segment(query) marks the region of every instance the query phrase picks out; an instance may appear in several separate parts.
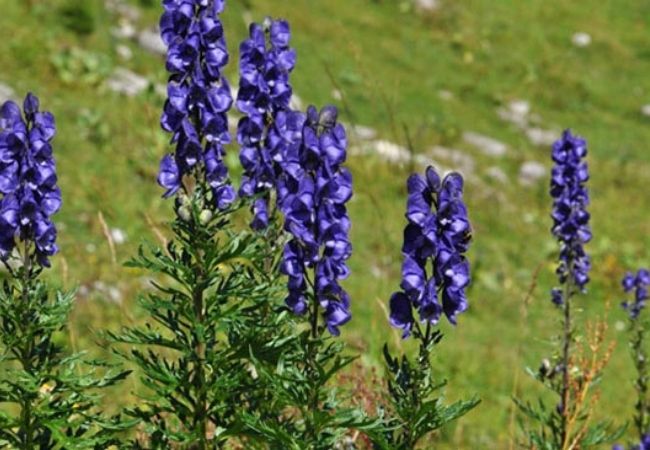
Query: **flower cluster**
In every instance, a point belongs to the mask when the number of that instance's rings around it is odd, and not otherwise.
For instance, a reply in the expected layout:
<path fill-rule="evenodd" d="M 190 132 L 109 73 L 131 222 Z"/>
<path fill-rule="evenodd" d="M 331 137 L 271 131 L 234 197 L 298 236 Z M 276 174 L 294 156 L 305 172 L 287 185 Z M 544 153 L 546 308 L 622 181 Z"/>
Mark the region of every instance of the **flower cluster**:
<path fill-rule="evenodd" d="M 465 256 L 471 237 L 471 229 L 466 207 L 463 201 L 463 179 L 459 173 L 450 173 L 442 181 L 433 167 L 427 167 L 425 177 L 415 174 L 407 180 L 408 196 L 406 217 L 408 221 L 404 235 L 401 291 L 394 293 L 390 300 L 390 321 L 392 325 L 403 330 L 403 337 L 408 337 L 411 333 L 414 323 L 412 308 L 417 308 L 421 322 L 436 324 L 443 312 L 452 324 L 456 324 L 456 316 L 467 309 L 468 305 L 464 290 L 470 282 L 469 264 Z"/>
<path fill-rule="evenodd" d="M 557 272 L 561 285 L 569 281 L 582 292 L 589 280 L 590 260 L 583 247 L 591 238 L 589 223 L 590 216 L 586 209 L 589 202 L 589 195 L 585 184 L 589 178 L 588 168 L 584 159 L 587 154 L 587 148 L 586 141 L 567 130 L 563 134 L 562 138 L 555 142 L 552 149 L 552 158 L 556 165 L 552 168 L 550 193 L 553 198 L 553 205 L 552 216 L 554 223 L 552 229 L 553 235 L 561 242 L 561 247 Z M 563 292 L 559 289 L 553 289 L 552 294 L 553 302 L 559 305 L 564 303 Z"/>
<path fill-rule="evenodd" d="M 350 224 L 345 204 L 352 197 L 352 178 L 349 171 L 341 166 L 346 157 L 347 138 L 343 126 L 337 122 L 337 109 L 331 106 L 323 108 L 320 113 L 311 105 L 306 114 L 294 112 L 281 112 L 268 139 L 281 157 L 283 173 L 278 182 L 278 203 L 285 217 L 285 230 L 292 235 L 284 250 L 282 272 L 289 276 L 287 305 L 297 314 L 306 313 L 309 307 L 307 298 L 309 286 L 313 289 L 315 308 L 319 305 L 323 309 L 326 324 L 330 334 L 339 335 L 338 327 L 350 319 L 350 298 L 338 282 L 350 274 L 346 262 L 352 252 L 348 235 Z"/>
<path fill-rule="evenodd" d="M 244 171 L 242 182 L 239 193 L 241 197 L 260 196 L 253 205 L 254 218 L 251 227 L 258 230 L 266 228 L 268 224 L 268 199 L 265 194 L 274 186 L 278 175 L 278 168 L 267 142 L 267 137 L 269 129 L 275 121 L 277 113 L 288 109 L 292 93 L 289 76 L 295 65 L 296 57 L 295 51 L 289 47 L 290 27 L 286 21 L 267 19 L 263 25 L 255 24 L 250 25 L 250 37 L 240 45 L 240 82 L 236 105 L 243 115 L 238 124 L 237 139 L 241 147 L 240 158 Z"/>
<path fill-rule="evenodd" d="M 640 443 L 630 448 L 630 450 L 650 450 L 650 434 L 645 434 L 642 438 Z M 612 450 L 625 450 L 625 446 L 618 444 L 617 444 L 613 446 Z"/>
<path fill-rule="evenodd" d="M 30 93 L 24 100 L 24 118 L 18 105 L 11 101 L 4 103 L 0 110 L 0 191 L 3 195 L 0 205 L 0 258 L 7 259 L 16 245 L 16 239 L 35 245 L 33 249 L 38 264 L 49 267 L 48 257 L 59 251 L 56 243 L 57 231 L 50 217 L 61 208 L 61 192 L 57 185 L 57 178 L 51 143 L 56 131 L 53 114 L 46 112 L 39 112 L 39 99 Z"/>
<path fill-rule="evenodd" d="M 632 318 L 636 318 L 644 307 L 646 302 L 650 297 L 649 293 L 650 285 L 650 271 L 647 269 L 639 269 L 636 275 L 632 273 L 627 273 L 622 280 L 622 285 L 625 292 L 628 293 L 634 291 L 634 302 L 628 302 L 626 301 L 622 303 L 622 307 L 627 310 Z"/>
<path fill-rule="evenodd" d="M 235 199 L 235 193 L 228 181 L 228 171 L 223 161 L 224 145 L 230 142 L 227 119 L 227 113 L 232 103 L 230 88 L 221 71 L 228 61 L 228 55 L 222 25 L 218 17 L 224 6 L 224 0 L 167 0 L 163 2 L 165 10 L 160 22 L 162 39 L 168 47 L 166 63 L 167 70 L 171 73 L 168 84 L 168 95 L 161 120 L 162 129 L 173 134 L 172 141 L 175 145 L 175 154 L 162 157 L 158 179 L 159 184 L 166 189 L 165 197 L 175 194 L 182 185 L 183 176 L 203 170 L 206 181 L 212 189 L 215 205 L 222 210 Z"/>

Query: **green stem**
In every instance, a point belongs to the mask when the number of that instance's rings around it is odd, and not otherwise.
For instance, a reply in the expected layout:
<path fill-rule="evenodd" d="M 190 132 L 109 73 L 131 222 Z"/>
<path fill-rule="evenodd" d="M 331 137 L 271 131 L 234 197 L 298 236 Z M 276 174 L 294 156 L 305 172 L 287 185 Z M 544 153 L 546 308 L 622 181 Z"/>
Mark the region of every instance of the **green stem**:
<path fill-rule="evenodd" d="M 194 348 L 196 365 L 196 387 L 198 391 L 197 396 L 197 402 L 194 413 L 194 423 L 195 429 L 198 428 L 199 436 L 198 450 L 207 450 L 208 446 L 207 441 L 207 389 L 204 370 L 205 354 L 205 344 L 201 335 L 195 330 L 194 336 L 195 344 Z M 192 294 L 195 317 L 198 325 L 202 328 L 204 321 L 203 281 L 204 273 L 204 264 L 202 260 L 202 253 L 197 250 L 197 260 L 194 268 L 195 276 L 193 296 Z M 200 233 L 192 233 L 197 237 Z M 201 248 L 197 244 L 196 248 Z"/>
<path fill-rule="evenodd" d="M 638 318 L 631 319 L 633 337 L 631 341 L 635 367 L 637 371 L 637 379 L 635 385 L 638 397 L 636 405 L 636 414 L 634 419 L 640 440 L 648 431 L 649 425 L 647 392 L 648 394 L 647 373 L 647 355 L 643 347 L 645 331 L 643 324 L 639 324 Z"/>
<path fill-rule="evenodd" d="M 570 379 L 569 368 L 572 333 L 571 299 L 572 293 L 572 278 L 570 272 L 565 283 L 563 296 L 564 300 L 563 309 L 563 333 L 562 340 L 563 344 L 562 351 L 562 379 L 561 396 L 562 402 L 561 425 L 561 438 L 562 448 L 564 448 L 569 438 L 568 433 L 568 426 L 570 394 Z"/>

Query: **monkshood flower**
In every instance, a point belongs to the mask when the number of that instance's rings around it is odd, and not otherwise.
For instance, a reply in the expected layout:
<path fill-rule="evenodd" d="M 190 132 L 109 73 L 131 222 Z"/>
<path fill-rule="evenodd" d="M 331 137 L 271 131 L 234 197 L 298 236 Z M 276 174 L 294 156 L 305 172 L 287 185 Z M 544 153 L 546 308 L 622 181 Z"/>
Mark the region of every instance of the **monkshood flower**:
<path fill-rule="evenodd" d="M 469 264 L 465 256 L 468 249 L 471 236 L 471 227 L 463 197 L 463 177 L 457 173 L 450 173 L 442 181 L 433 167 L 427 167 L 424 177 L 415 173 L 407 180 L 408 196 L 406 217 L 408 222 L 404 232 L 402 277 L 401 291 L 394 293 L 390 300 L 390 321 L 392 325 L 403 330 L 404 339 L 410 335 L 415 322 L 413 309 L 417 310 L 420 321 L 434 324 L 438 322 L 443 312 L 452 324 L 457 324 L 457 315 L 468 308 L 465 290 L 470 281 Z"/>
<path fill-rule="evenodd" d="M 650 287 L 650 271 L 647 269 L 639 269 L 636 274 L 627 272 L 622 281 L 623 290 L 627 293 L 634 292 L 634 298 L 633 302 L 624 301 L 621 306 L 629 312 L 631 318 L 635 319 L 639 314 L 641 310 L 645 307 L 646 302 L 650 297 L 649 291 Z"/>
<path fill-rule="evenodd" d="M 295 51 L 289 47 L 290 27 L 286 21 L 267 19 L 263 25 L 251 24 L 248 38 L 240 45 L 240 82 L 236 105 L 243 116 L 238 123 L 237 140 L 241 147 L 240 158 L 244 171 L 239 196 L 246 197 L 260 195 L 253 205 L 254 218 L 251 224 L 252 228 L 259 230 L 268 227 L 268 192 L 275 184 L 280 169 L 277 163 L 278 155 L 274 155 L 267 139 L 268 134 L 279 112 L 288 110 L 292 92 L 289 76 L 295 65 L 296 57 Z"/>
<path fill-rule="evenodd" d="M 322 310 L 328 330 L 333 335 L 339 335 L 339 326 L 350 320 L 350 298 L 338 282 L 347 277 L 349 272 L 346 262 L 352 252 L 349 237 L 350 222 L 345 205 L 352 195 L 352 176 L 342 165 L 346 157 L 347 138 L 343 126 L 337 122 L 337 110 L 332 106 L 325 107 L 319 112 L 311 105 L 306 114 L 294 112 L 280 112 L 269 140 L 280 156 L 283 169 L 282 177 L 278 181 L 278 203 L 285 217 L 285 229 L 292 237 L 284 249 L 282 272 L 288 276 L 289 293 L 286 303 L 297 314 L 304 314 L 311 306 L 307 298 L 311 287 L 316 303 Z"/>
<path fill-rule="evenodd" d="M 631 447 L 630 450 L 650 450 L 650 434 L 645 434 L 642 438 L 640 443 Z M 624 445 L 617 444 L 613 446 L 612 450 L 625 450 L 625 449 Z"/>
<path fill-rule="evenodd" d="M 553 222 L 552 233 L 559 240 L 561 247 L 557 272 L 560 284 L 568 283 L 583 292 L 589 280 L 590 259 L 584 249 L 584 244 L 590 241 L 592 236 L 589 224 L 590 216 L 586 209 L 589 202 L 589 195 L 585 184 L 589 178 L 587 163 L 584 160 L 587 154 L 587 145 L 585 140 L 577 136 L 572 135 L 570 131 L 566 130 L 560 139 L 553 144 L 552 151 L 552 158 L 555 164 L 552 170 L 551 178 L 550 193 L 553 199 L 553 207 L 552 214 Z M 560 306 L 565 301 L 561 289 L 553 289 L 552 294 L 552 301 Z"/>
<path fill-rule="evenodd" d="M 3 196 L 0 202 L 0 258 L 6 260 L 20 240 L 25 244 L 29 252 L 33 251 L 39 264 L 43 266 L 49 266 L 48 256 L 55 254 L 58 250 L 56 243 L 57 231 L 50 217 L 61 208 L 61 192 L 57 185 L 56 168 L 52 150 L 51 142 L 56 132 L 54 117 L 51 113 L 39 111 L 39 99 L 31 93 L 26 96 L 23 106 L 24 117 L 19 106 L 12 101 L 5 102 L 0 109 L 0 192 Z"/>
<path fill-rule="evenodd" d="M 161 120 L 162 129 L 171 133 L 175 151 L 173 155 L 166 155 L 161 161 L 158 182 L 166 191 L 164 197 L 172 196 L 181 188 L 184 175 L 201 174 L 212 189 L 215 205 L 222 210 L 235 199 L 235 193 L 228 181 L 228 171 L 223 161 L 224 145 L 230 142 L 227 119 L 227 112 L 233 103 L 228 82 L 221 73 L 228 60 L 228 55 L 222 25 L 218 15 L 223 11 L 225 2 L 221 0 L 163 0 L 165 10 L 160 20 L 161 36 L 168 48 L 166 66 L 170 74 L 167 90 L 168 94 Z"/>

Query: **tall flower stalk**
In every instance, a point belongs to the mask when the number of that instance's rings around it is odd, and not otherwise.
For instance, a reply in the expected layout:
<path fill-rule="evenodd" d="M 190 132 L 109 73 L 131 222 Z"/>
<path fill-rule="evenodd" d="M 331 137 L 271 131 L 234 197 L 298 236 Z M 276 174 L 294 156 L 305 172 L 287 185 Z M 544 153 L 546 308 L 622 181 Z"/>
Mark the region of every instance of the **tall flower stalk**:
<path fill-rule="evenodd" d="M 289 47 L 290 27 L 286 21 L 267 18 L 262 25 L 254 23 L 250 25 L 250 37 L 240 45 L 240 82 L 236 105 L 243 116 L 238 123 L 237 140 L 240 145 L 240 160 L 244 170 L 244 174 L 239 193 L 241 197 L 254 197 L 252 229 L 262 230 L 269 226 L 269 217 L 270 197 L 281 173 L 280 157 L 269 138 L 269 133 L 275 124 L 278 113 L 288 111 L 292 93 L 289 76 L 295 65 L 296 55 L 294 50 Z"/>
<path fill-rule="evenodd" d="M 555 408 L 547 409 L 541 400 L 538 407 L 515 400 L 524 414 L 534 421 L 539 422 L 539 432 L 533 428 L 525 429 L 529 444 L 543 448 L 565 450 L 595 446 L 613 440 L 618 432 L 608 433 L 608 423 L 590 424 L 594 398 L 589 396 L 611 354 L 612 347 L 604 348 L 605 322 L 599 322 L 594 326 L 588 326 L 584 346 L 576 349 L 576 330 L 573 305 L 576 295 L 586 292 L 586 286 L 589 281 L 590 259 L 583 246 L 590 241 L 592 236 L 589 224 L 590 215 L 587 210 L 589 195 L 586 184 L 589 178 L 588 166 L 585 160 L 587 153 L 587 141 L 566 130 L 552 148 L 552 157 L 554 164 L 551 174 L 550 193 L 553 200 L 552 215 L 553 222 L 552 233 L 560 245 L 559 261 L 556 272 L 559 286 L 551 290 L 551 300 L 562 312 L 561 319 L 562 327 L 557 354 L 550 360 L 546 358 L 535 377 L 560 398 Z"/>
<path fill-rule="evenodd" d="M 150 247 L 141 249 L 139 255 L 127 264 L 152 272 L 163 279 L 154 283 L 155 291 L 139 301 L 149 316 L 144 326 L 129 327 L 110 335 L 114 341 L 133 346 L 124 356 L 139 367 L 145 388 L 139 405 L 129 410 L 129 414 L 140 420 L 144 431 L 134 444 L 138 448 L 169 448 L 179 446 L 204 450 L 224 448 L 229 442 L 240 438 L 239 410 L 245 404 L 255 412 L 269 410 L 254 394 L 267 392 L 255 389 L 248 361 L 249 351 L 276 321 L 269 319 L 263 328 L 255 311 L 265 310 L 274 297 L 274 269 L 266 266 L 268 249 L 259 236 L 234 228 L 233 215 L 246 203 L 238 202 L 223 160 L 225 144 L 230 142 L 226 116 L 232 102 L 229 86 L 222 73 L 228 57 L 220 14 L 225 6 L 222 0 L 191 1 L 171 0 L 163 2 L 165 10 L 160 22 L 163 41 L 168 45 L 167 68 L 170 73 L 168 95 L 161 121 L 162 128 L 172 134 L 173 153 L 166 155 L 161 162 L 158 182 L 165 190 L 164 197 L 174 198 L 175 219 L 171 225 L 173 237 L 165 248 Z"/>
<path fill-rule="evenodd" d="M 290 418 L 284 421 L 259 421 L 255 416 L 249 419 L 249 427 L 273 448 L 331 449 L 340 444 L 350 429 L 365 430 L 376 428 L 377 424 L 366 418 L 361 410 L 343 406 L 331 383 L 338 372 L 355 358 L 342 355 L 343 345 L 332 338 L 340 335 L 340 327 L 350 320 L 350 299 L 340 282 L 350 274 L 346 262 L 352 252 L 349 237 L 350 222 L 345 205 L 352 195 L 352 177 L 344 166 L 347 142 L 344 127 L 339 124 L 336 107 L 328 106 L 319 111 L 311 105 L 306 114 L 288 110 L 278 112 L 267 139 L 270 149 L 280 169 L 275 186 L 278 207 L 284 217 L 284 229 L 288 237 L 282 256 L 281 270 L 288 278 L 286 305 L 295 316 L 300 328 L 283 355 L 281 366 L 257 366 L 264 379 L 275 387 L 275 401 Z"/>
<path fill-rule="evenodd" d="M 648 391 L 650 379 L 646 337 L 646 332 L 648 325 L 648 321 L 642 313 L 650 296 L 650 273 L 648 269 L 643 268 L 634 273 L 627 272 L 622 281 L 622 287 L 625 293 L 631 294 L 632 299 L 623 302 L 622 306 L 629 314 L 629 331 L 630 337 L 629 344 L 632 358 L 637 374 L 634 385 L 637 395 L 635 407 L 634 423 L 639 444 L 629 447 L 633 450 L 641 450 L 650 449 L 650 398 L 648 398 Z M 624 446 L 616 445 L 613 450 L 623 450 Z"/>
<path fill-rule="evenodd" d="M 402 330 L 404 339 L 412 336 L 419 341 L 419 352 L 414 362 L 405 355 L 401 358 L 393 357 L 385 345 L 384 353 L 388 371 L 388 385 L 392 409 L 385 415 L 386 432 L 374 438 L 377 447 L 404 450 L 412 449 L 433 431 L 467 413 L 479 403 L 478 399 L 461 401 L 445 407 L 436 393 L 447 383 L 435 380 L 431 363 L 431 353 L 442 338 L 442 334 L 436 327 L 443 313 L 452 324 L 457 324 L 457 315 L 469 308 L 465 291 L 470 281 L 469 263 L 465 256 L 471 239 L 471 227 L 463 197 L 463 179 L 459 173 L 451 173 L 441 179 L 433 167 L 427 167 L 424 177 L 418 174 L 411 175 L 407 182 L 408 194 L 406 217 L 408 221 L 404 234 L 401 290 L 393 294 L 390 300 L 390 324 Z"/>
<path fill-rule="evenodd" d="M 97 361 L 84 362 L 80 354 L 70 354 L 57 342 L 59 333 L 65 328 L 75 293 L 53 292 L 39 276 L 50 265 L 49 258 L 58 252 L 56 228 L 51 218 L 61 207 L 61 193 L 57 185 L 56 169 L 51 142 L 56 132 L 54 116 L 40 110 L 38 97 L 28 93 L 22 109 L 12 101 L 4 103 L 0 109 L 0 252 L 0 258 L 10 274 L 0 290 L 0 362 L 9 364 L 0 381 L 0 404 L 15 406 L 16 413 L 0 413 L 0 446 L 15 448 L 68 448 L 83 449 L 104 448 L 118 442 L 114 433 L 129 426 L 117 417 L 107 418 L 99 411 L 99 389 L 114 385 L 129 372 L 104 370 L 108 367 Z"/>

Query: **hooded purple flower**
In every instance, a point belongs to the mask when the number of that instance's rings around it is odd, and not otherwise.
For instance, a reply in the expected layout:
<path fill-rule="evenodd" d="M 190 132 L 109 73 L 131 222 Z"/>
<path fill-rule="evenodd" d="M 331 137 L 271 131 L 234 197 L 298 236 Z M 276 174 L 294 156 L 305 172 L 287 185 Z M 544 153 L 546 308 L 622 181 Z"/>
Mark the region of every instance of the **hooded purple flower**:
<path fill-rule="evenodd" d="M 323 312 L 327 328 L 332 335 L 339 335 L 339 326 L 350 320 L 350 298 L 338 282 L 348 277 L 349 271 L 346 262 L 352 251 L 349 236 L 350 223 L 345 205 L 352 195 L 352 178 L 350 172 L 340 165 L 345 161 L 347 142 L 343 126 L 337 122 L 337 109 L 330 106 L 318 111 L 311 105 L 306 114 L 288 111 L 279 112 L 273 128 L 269 133 L 269 139 L 283 170 L 277 182 L 278 204 L 285 217 L 285 230 L 292 236 L 285 248 L 281 271 L 289 277 L 287 305 L 298 315 L 308 310 L 308 288 L 312 287 L 315 299 Z"/>
<path fill-rule="evenodd" d="M 228 171 L 223 161 L 224 145 L 231 141 L 228 130 L 227 113 L 232 103 L 230 88 L 221 71 L 228 61 L 228 54 L 219 15 L 223 10 L 225 1 L 221 0 L 163 0 L 165 10 L 160 20 L 161 36 L 168 48 L 166 66 L 170 74 L 167 90 L 168 94 L 161 120 L 162 129 L 173 134 L 171 141 L 175 146 L 174 155 L 166 155 L 161 162 L 158 182 L 166 191 L 164 197 L 173 195 L 180 189 L 184 175 L 202 175 L 212 191 L 215 205 L 222 210 L 235 199 L 234 191 L 228 180 Z"/>
<path fill-rule="evenodd" d="M 627 272 L 622 281 L 622 286 L 625 292 L 629 293 L 633 292 L 633 302 L 624 301 L 621 306 L 628 311 L 632 319 L 636 319 L 641 311 L 645 306 L 646 302 L 650 297 L 649 293 L 650 285 L 650 270 L 642 268 L 635 274 Z"/>
<path fill-rule="evenodd" d="M 458 173 L 450 173 L 442 180 L 432 167 L 428 167 L 424 177 L 414 173 L 407 181 L 408 196 L 406 216 L 408 223 L 404 232 L 402 278 L 401 291 L 392 295 L 390 302 L 390 323 L 394 326 L 402 329 L 404 339 L 410 335 L 415 321 L 412 309 L 417 309 L 420 321 L 436 324 L 443 312 L 452 324 L 456 324 L 456 315 L 466 310 L 468 306 L 465 291 L 470 281 L 469 264 L 464 255 L 469 247 L 471 228 L 463 198 L 463 179 Z"/>
<path fill-rule="evenodd" d="M 587 145 L 585 140 L 577 136 L 572 135 L 570 131 L 566 130 L 561 138 L 553 144 L 552 157 L 555 164 L 552 170 L 550 192 L 553 199 L 553 207 L 552 214 L 553 222 L 552 233 L 559 240 L 561 247 L 557 272 L 560 284 L 564 284 L 568 281 L 582 292 L 589 280 L 588 274 L 591 267 L 590 259 L 584 249 L 584 245 L 591 240 L 591 231 L 589 225 L 590 216 L 586 209 L 589 203 L 589 194 L 585 185 L 589 178 L 587 163 L 583 160 L 587 154 Z M 560 290 L 556 289 L 552 292 L 553 303 L 562 304 L 564 299 Z"/>
<path fill-rule="evenodd" d="M 0 109 L 0 191 L 3 195 L 0 205 L 0 258 L 7 259 L 19 240 L 33 244 L 34 254 L 38 263 L 43 266 L 49 266 L 48 256 L 55 254 L 58 250 L 56 243 L 56 229 L 50 217 L 61 208 L 61 194 L 57 184 L 56 167 L 52 152 L 51 141 L 56 132 L 54 118 L 51 113 L 39 111 L 39 99 L 30 93 L 26 96 L 23 107 L 24 117 L 18 105 L 11 101 L 4 103 Z"/>
<path fill-rule="evenodd" d="M 268 224 L 268 190 L 275 186 L 280 170 L 276 148 L 268 141 L 268 134 L 274 123 L 279 112 L 288 110 L 292 92 L 289 76 L 295 65 L 295 51 L 289 47 L 290 27 L 286 21 L 274 21 L 267 18 L 263 25 L 251 24 L 249 38 L 240 45 L 240 82 L 237 100 L 237 106 L 244 116 L 240 120 L 238 125 L 237 140 L 241 147 L 240 158 L 244 171 L 242 182 L 239 192 L 240 196 L 260 195 L 253 207 L 254 218 L 251 224 L 252 228 L 259 230 L 266 228 Z"/>

